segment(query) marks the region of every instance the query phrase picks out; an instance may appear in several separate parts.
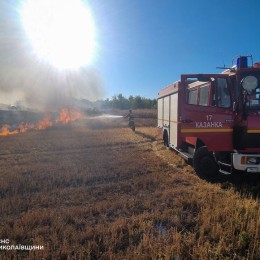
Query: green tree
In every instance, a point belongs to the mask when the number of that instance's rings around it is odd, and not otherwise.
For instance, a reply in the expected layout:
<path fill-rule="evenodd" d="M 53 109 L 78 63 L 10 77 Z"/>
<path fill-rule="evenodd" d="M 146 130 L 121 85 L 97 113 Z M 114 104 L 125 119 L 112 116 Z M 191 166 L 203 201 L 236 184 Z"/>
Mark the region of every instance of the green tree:
<path fill-rule="evenodd" d="M 121 94 L 115 95 L 113 96 L 111 100 L 109 99 L 108 99 L 101 101 L 99 99 L 98 103 L 101 108 L 106 108 L 125 109 L 153 109 L 157 107 L 157 103 L 156 99 L 149 99 L 144 97 L 138 96 L 140 95 L 135 96 L 131 95 L 127 98 L 125 97 L 120 93 Z"/>

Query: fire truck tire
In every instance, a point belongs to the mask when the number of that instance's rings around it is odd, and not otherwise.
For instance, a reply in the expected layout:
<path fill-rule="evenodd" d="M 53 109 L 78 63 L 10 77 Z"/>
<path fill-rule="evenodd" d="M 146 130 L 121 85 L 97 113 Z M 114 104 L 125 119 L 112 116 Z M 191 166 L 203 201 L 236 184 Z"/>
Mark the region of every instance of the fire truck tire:
<path fill-rule="evenodd" d="M 206 146 L 202 146 L 195 151 L 193 159 L 193 164 L 196 174 L 202 177 L 213 177 L 217 175 L 219 169 L 214 157 L 213 156 L 208 150 Z"/>

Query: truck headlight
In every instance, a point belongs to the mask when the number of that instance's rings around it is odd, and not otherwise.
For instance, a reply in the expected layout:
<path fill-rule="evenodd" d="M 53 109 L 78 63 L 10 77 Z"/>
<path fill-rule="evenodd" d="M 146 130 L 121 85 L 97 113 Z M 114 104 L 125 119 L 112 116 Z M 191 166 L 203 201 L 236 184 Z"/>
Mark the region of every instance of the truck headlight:
<path fill-rule="evenodd" d="M 259 159 L 258 157 L 250 156 L 242 156 L 241 159 L 241 164 L 259 164 Z"/>

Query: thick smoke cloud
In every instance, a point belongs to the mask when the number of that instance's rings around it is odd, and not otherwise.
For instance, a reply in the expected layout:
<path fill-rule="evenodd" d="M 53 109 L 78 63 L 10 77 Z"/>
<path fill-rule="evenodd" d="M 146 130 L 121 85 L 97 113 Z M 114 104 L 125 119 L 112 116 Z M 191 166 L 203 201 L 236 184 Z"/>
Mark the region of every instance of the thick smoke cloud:
<path fill-rule="evenodd" d="M 29 42 L 23 29 L 19 14 L 19 7 L 22 1 L 6 0 L 0 2 L 0 103 L 13 103 L 19 100 L 25 105 L 32 108 L 36 108 L 49 111 L 58 109 L 65 106 L 71 106 L 74 99 L 83 99 L 94 100 L 102 97 L 103 90 L 100 77 L 95 69 L 88 67 L 84 67 L 76 71 L 62 70 L 55 69 L 50 65 L 42 62 L 36 58 L 32 51 L 32 47 Z"/>

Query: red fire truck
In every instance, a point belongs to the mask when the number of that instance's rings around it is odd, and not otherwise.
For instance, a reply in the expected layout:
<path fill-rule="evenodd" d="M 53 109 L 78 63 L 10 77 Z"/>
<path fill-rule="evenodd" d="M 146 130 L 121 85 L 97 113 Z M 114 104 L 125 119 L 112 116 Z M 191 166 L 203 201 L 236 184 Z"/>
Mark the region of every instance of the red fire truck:
<path fill-rule="evenodd" d="M 220 173 L 224 174 L 228 174 L 236 172 L 260 172 L 260 63 L 253 63 L 252 56 L 239 56 L 235 65 L 229 68 L 224 68 L 224 72 L 217 74 L 189 74 L 181 75 L 181 79 L 161 90 L 158 94 L 158 123 L 164 143 L 168 147 L 176 150 L 179 154 L 192 163 L 197 174 L 205 176 L 215 176 Z"/>

